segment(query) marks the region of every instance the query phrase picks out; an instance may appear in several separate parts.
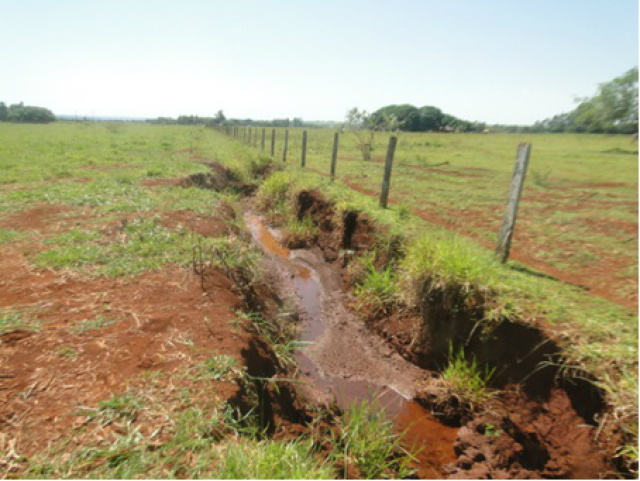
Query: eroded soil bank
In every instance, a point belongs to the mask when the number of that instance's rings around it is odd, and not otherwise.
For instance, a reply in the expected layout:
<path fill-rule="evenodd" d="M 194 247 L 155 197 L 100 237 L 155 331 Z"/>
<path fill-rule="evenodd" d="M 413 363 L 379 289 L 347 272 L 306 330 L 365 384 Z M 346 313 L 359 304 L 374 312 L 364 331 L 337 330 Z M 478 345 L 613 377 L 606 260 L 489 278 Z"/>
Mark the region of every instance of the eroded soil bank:
<path fill-rule="evenodd" d="M 421 312 L 397 314 L 369 319 L 368 327 L 352 306 L 349 291 L 351 280 L 346 266 L 357 254 L 374 248 L 377 241 L 377 227 L 366 215 L 347 211 L 339 222 L 334 207 L 315 192 L 303 192 L 296 198 L 298 219 L 311 219 L 319 231 L 308 247 L 289 250 L 281 245 L 281 235 L 250 213 L 245 218 L 254 237 L 272 257 L 271 271 L 281 296 L 295 299 L 302 318 L 302 339 L 315 342 L 297 357 L 302 370 L 312 383 L 319 399 L 331 394 L 342 406 L 377 391 L 382 401 L 388 396 L 401 399 L 399 411 L 391 402 L 387 404 L 391 416 L 399 416 L 403 409 L 421 409 L 412 419 L 428 420 L 421 430 L 419 446 L 435 443 L 443 447 L 440 456 L 422 460 L 430 469 L 418 472 L 423 477 L 490 478 L 584 478 L 617 477 L 607 444 L 600 444 L 595 420 L 603 408 L 602 395 L 582 378 L 559 380 L 554 369 L 539 369 L 542 361 L 559 360 L 559 347 L 541 331 L 531 327 L 507 323 L 498 336 L 484 338 L 474 331 L 478 313 L 466 312 L 456 304 L 455 293 L 443 293 L 425 297 Z M 445 345 L 458 344 L 462 338 L 471 355 L 496 370 L 493 396 L 481 412 L 470 412 L 440 386 L 437 373 L 446 363 Z M 376 261 L 383 266 L 394 254 L 392 244 Z M 449 427 L 440 424 L 420 406 L 425 407 Z M 292 243 L 297 248 L 306 243 Z"/>
<path fill-rule="evenodd" d="M 406 431 L 403 443 L 409 448 L 417 448 L 415 467 L 420 478 L 440 478 L 446 474 L 444 466 L 455 460 L 454 444 L 458 428 L 442 425 L 414 400 L 417 386 L 425 381 L 428 374 L 404 359 L 381 339 L 369 331 L 345 306 L 345 295 L 337 272 L 330 267 L 318 253 L 311 250 L 291 250 L 283 247 L 277 239 L 278 233 L 268 228 L 258 216 L 248 213 L 245 218 L 253 237 L 271 257 L 268 263 L 268 268 L 281 297 L 293 300 L 300 317 L 300 340 L 312 344 L 296 353 L 301 378 L 307 380 L 306 395 L 328 405 L 336 403 L 339 408 L 346 409 L 355 402 L 367 400 L 384 409 L 393 421 L 398 432 Z"/>

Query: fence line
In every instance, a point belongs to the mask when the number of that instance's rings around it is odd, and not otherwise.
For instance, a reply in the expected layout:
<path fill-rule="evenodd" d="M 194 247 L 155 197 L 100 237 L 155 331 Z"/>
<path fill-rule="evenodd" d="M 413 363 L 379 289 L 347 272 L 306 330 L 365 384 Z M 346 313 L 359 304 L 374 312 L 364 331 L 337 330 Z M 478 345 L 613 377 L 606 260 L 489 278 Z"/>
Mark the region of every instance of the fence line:
<path fill-rule="evenodd" d="M 519 204 L 524 186 L 531 150 L 531 144 L 525 143 L 518 146 L 513 174 L 496 249 L 496 256 L 504 264 L 508 259 L 516 221 Z M 379 204 L 382 208 L 387 208 L 391 186 L 391 178 L 394 156 L 398 140 L 396 136 L 391 136 L 388 144 L 384 170 L 380 193 Z M 257 148 L 258 128 L 237 126 L 222 128 L 217 129 L 236 139 L 245 141 L 247 145 L 252 146 L 251 138 L 253 131 L 253 147 Z M 338 157 L 339 143 L 339 132 L 335 131 L 334 135 L 329 172 L 330 181 L 334 183 L 338 160 L 354 160 L 349 157 Z M 300 168 L 306 168 L 308 141 L 308 135 L 307 130 L 302 130 Z M 289 147 L 289 129 L 285 129 L 283 144 L 282 161 L 286 163 Z M 276 129 L 272 128 L 271 135 L 270 156 L 275 159 L 276 139 Z M 266 129 L 262 127 L 260 149 L 265 151 Z M 381 157 L 372 160 L 381 161 Z"/>

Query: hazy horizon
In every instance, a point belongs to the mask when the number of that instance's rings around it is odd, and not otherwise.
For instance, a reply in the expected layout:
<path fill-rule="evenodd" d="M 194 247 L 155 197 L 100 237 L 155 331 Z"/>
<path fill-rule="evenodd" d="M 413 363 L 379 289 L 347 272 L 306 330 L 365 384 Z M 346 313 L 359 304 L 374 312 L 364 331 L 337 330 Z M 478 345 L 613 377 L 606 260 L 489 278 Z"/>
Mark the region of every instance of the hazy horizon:
<path fill-rule="evenodd" d="M 599 85 L 638 65 L 638 3 L 634 0 L 549 1 L 524 2 L 456 0 L 448 2 L 399 0 L 304 3 L 287 0 L 231 2 L 193 1 L 86 1 L 0 0 L 0 14 L 5 22 L 0 37 L 7 46 L 0 55 L 0 101 L 47 107 L 58 115 L 137 118 L 174 117 L 181 115 L 213 116 L 220 109 L 230 118 L 263 120 L 300 117 L 307 121 L 341 121 L 348 109 L 355 106 L 372 111 L 389 104 L 433 105 L 459 118 L 497 124 L 528 124 L 573 109 L 576 97 L 592 96 Z"/>

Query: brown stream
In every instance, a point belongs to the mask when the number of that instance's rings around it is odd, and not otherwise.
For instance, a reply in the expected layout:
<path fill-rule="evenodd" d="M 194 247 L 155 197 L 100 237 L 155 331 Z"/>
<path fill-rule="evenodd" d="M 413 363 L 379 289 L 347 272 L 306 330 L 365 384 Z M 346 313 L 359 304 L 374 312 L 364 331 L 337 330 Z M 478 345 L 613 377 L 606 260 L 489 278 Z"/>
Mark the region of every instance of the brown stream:
<path fill-rule="evenodd" d="M 444 478 L 443 466 L 455 460 L 453 445 L 458 430 L 438 423 L 423 407 L 387 386 L 381 386 L 366 381 L 326 376 L 312 358 L 302 351 L 296 351 L 296 358 L 301 372 L 306 375 L 317 389 L 333 395 L 339 407 L 345 409 L 355 402 L 363 400 L 373 401 L 384 410 L 398 432 L 404 432 L 402 440 L 403 445 L 417 452 L 415 466 L 420 477 L 424 479 Z M 291 280 L 307 318 L 300 336 L 300 340 L 310 342 L 317 340 L 327 328 L 322 312 L 322 303 L 323 287 L 319 277 L 313 270 L 294 257 L 291 250 L 283 247 L 277 239 L 278 233 L 265 225 L 261 218 L 247 213 L 245 219 L 254 239 L 276 262 L 283 263 L 293 275 Z"/>

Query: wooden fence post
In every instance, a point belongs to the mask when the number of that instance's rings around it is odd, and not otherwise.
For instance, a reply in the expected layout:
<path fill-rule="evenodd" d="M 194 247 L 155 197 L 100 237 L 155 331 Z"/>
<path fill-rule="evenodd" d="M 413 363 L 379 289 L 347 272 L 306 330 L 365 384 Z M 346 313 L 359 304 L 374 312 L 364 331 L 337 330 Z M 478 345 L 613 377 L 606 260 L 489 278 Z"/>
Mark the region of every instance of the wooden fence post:
<path fill-rule="evenodd" d="M 253 128 L 249 127 L 248 132 L 248 140 L 247 144 L 250 146 L 251 145 L 252 133 L 252 129 Z"/>
<path fill-rule="evenodd" d="M 389 141 L 386 158 L 382 185 L 380 199 L 380 206 L 385 209 L 387 208 L 389 192 L 390 188 L 390 181 L 391 177 L 393 160 L 396 146 L 397 142 L 397 136 L 391 136 Z"/>
<path fill-rule="evenodd" d="M 287 128 L 285 131 L 284 145 L 283 152 L 283 159 L 282 157 L 283 162 L 286 162 L 288 147 L 288 143 L 289 131 Z"/>
<path fill-rule="evenodd" d="M 274 157 L 275 151 L 275 145 L 276 133 L 275 128 L 272 129 L 271 142 L 271 157 Z"/>
<path fill-rule="evenodd" d="M 305 129 L 302 134 L 302 138 L 301 157 L 301 167 L 304 168 L 306 164 L 306 159 L 307 139 L 307 132 Z"/>
<path fill-rule="evenodd" d="M 261 150 L 264 151 L 265 149 L 265 128 L 262 128 L 261 139 Z"/>
<path fill-rule="evenodd" d="M 509 195 L 507 201 L 504 213 L 502 225 L 499 235 L 498 244 L 496 250 L 496 254 L 499 258 L 500 262 L 504 263 L 508 260 L 512 238 L 515 227 L 518 208 L 523 188 L 527 170 L 531 151 L 531 144 L 527 143 L 521 143 L 518 147 Z"/>
<path fill-rule="evenodd" d="M 335 179 L 335 175 L 337 159 L 338 145 L 339 137 L 339 133 L 335 132 L 334 136 L 334 140 L 332 154 L 330 172 L 330 177 L 332 183 Z"/>

